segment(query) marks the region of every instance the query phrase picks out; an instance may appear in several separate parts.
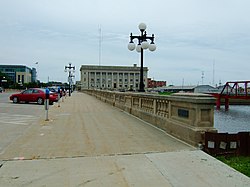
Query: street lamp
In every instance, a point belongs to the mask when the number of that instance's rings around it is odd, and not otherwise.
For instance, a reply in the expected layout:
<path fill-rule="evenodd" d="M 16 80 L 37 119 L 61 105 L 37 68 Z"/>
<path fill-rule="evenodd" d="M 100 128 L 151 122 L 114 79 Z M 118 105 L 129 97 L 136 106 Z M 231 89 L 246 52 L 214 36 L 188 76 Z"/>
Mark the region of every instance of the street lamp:
<path fill-rule="evenodd" d="M 149 49 L 150 51 L 154 51 L 156 50 L 156 46 L 154 43 L 154 34 L 151 35 L 153 36 L 147 36 L 146 29 L 146 24 L 142 23 L 140 23 L 138 27 L 141 32 L 141 35 L 135 36 L 133 36 L 131 32 L 130 37 L 130 41 L 128 45 L 128 49 L 131 51 L 133 51 L 135 48 L 137 52 L 141 53 L 141 60 L 140 75 L 140 79 L 139 92 L 145 92 L 144 86 L 145 88 L 143 77 L 143 50 Z M 133 39 L 138 39 L 138 42 L 137 47 L 133 41 Z M 151 40 L 150 45 L 147 40 L 147 39 Z"/>
<path fill-rule="evenodd" d="M 70 66 L 65 66 L 65 72 L 67 72 L 68 70 L 69 74 L 68 78 L 69 86 L 69 96 L 71 96 L 71 86 L 73 82 L 72 78 L 74 77 L 73 73 L 75 72 L 75 66 L 72 66 L 70 62 L 69 65 Z"/>

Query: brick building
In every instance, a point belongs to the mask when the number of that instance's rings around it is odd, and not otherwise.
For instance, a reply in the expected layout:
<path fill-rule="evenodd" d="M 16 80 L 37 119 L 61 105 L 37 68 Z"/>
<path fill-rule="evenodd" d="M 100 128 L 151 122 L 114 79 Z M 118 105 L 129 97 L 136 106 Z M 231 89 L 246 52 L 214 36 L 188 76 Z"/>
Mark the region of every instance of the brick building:
<path fill-rule="evenodd" d="M 159 81 L 153 80 L 150 78 L 148 78 L 148 88 L 151 88 L 164 87 L 166 86 L 166 81 Z"/>

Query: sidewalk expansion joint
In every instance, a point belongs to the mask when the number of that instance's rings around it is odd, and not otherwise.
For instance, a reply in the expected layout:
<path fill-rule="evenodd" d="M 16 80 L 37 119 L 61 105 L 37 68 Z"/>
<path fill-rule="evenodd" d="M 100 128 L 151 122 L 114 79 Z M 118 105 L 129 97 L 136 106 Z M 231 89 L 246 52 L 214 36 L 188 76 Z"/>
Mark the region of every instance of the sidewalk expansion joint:
<path fill-rule="evenodd" d="M 148 152 L 136 152 L 118 153 L 106 154 L 88 155 L 84 155 L 68 156 L 64 156 L 46 157 L 36 157 L 28 158 L 22 157 L 19 159 L 15 158 L 5 159 L 1 160 L 4 162 L 19 161 L 27 161 L 44 160 L 49 160 L 64 159 L 68 159 L 83 158 L 100 157 L 105 157 L 122 156 L 127 156 L 138 155 L 142 155 L 158 153 L 164 153 L 167 151 L 150 151 Z M 0 166 L 0 168 L 2 164 L 3 166 L 3 162 Z"/>

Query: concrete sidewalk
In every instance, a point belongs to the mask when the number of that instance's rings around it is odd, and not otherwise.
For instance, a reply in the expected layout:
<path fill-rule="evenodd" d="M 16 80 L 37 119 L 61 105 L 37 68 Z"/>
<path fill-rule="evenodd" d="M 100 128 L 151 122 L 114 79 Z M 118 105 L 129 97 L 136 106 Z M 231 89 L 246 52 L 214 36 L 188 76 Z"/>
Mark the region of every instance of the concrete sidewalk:
<path fill-rule="evenodd" d="M 194 186 L 250 186 L 250 179 L 210 156 L 176 139 L 140 120 L 118 109 L 85 94 L 76 92 L 59 104 L 59 108 L 57 103 L 49 109 L 49 121 L 45 121 L 45 116 L 35 123 L 21 136 L 6 149 L 0 155 L 0 186 L 109 186 Z"/>

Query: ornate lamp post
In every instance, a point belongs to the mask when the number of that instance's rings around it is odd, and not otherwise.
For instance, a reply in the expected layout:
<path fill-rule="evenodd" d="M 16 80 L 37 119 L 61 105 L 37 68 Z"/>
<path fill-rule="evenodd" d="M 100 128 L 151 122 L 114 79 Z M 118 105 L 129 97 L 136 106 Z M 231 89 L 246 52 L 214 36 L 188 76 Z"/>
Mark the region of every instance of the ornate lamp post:
<path fill-rule="evenodd" d="M 69 96 L 71 96 L 71 87 L 73 82 L 72 78 L 74 77 L 73 73 L 75 72 L 75 66 L 72 66 L 70 62 L 69 65 L 70 66 L 65 66 L 65 72 L 67 72 L 68 70 L 69 74 L 68 78 L 69 86 Z"/>
<path fill-rule="evenodd" d="M 135 36 L 133 36 L 131 32 L 130 37 L 130 41 L 128 45 L 128 49 L 131 51 L 134 51 L 132 50 L 136 49 L 136 51 L 141 53 L 141 60 L 140 75 L 140 79 L 139 92 L 145 92 L 144 86 L 145 88 L 143 77 L 143 50 L 149 49 L 150 51 L 154 51 L 156 50 L 156 46 L 154 43 L 154 34 L 151 35 L 153 36 L 147 36 L 146 29 L 146 24 L 142 23 L 140 23 L 138 27 L 141 32 L 141 35 Z M 138 39 L 138 43 L 136 47 L 135 44 L 133 41 L 133 39 Z M 151 40 L 150 45 L 147 41 L 147 39 Z"/>

